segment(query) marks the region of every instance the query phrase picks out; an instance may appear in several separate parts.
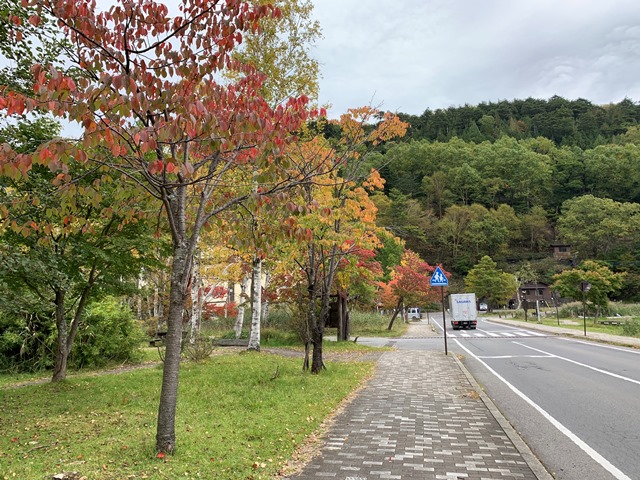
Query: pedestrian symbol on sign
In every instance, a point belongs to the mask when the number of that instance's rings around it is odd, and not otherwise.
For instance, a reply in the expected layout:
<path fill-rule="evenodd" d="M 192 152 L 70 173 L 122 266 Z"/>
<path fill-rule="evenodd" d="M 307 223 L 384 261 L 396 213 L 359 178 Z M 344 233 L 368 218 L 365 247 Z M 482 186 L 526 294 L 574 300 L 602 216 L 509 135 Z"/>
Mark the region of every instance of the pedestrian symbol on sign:
<path fill-rule="evenodd" d="M 448 280 L 444 273 L 440 267 L 437 267 L 433 273 L 431 277 L 430 284 L 432 286 L 448 286 Z"/>

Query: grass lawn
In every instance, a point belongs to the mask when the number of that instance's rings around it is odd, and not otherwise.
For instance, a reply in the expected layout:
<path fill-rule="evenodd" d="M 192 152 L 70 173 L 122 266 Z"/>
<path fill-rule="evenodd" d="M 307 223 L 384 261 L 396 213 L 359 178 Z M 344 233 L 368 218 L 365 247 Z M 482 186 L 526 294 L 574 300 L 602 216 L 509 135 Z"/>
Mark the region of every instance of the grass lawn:
<path fill-rule="evenodd" d="M 176 424 L 177 448 L 175 455 L 157 459 L 155 449 L 155 425 L 162 372 L 159 366 L 113 375 L 75 375 L 60 384 L 47 383 L 15 389 L 0 389 L 0 479 L 47 479 L 58 473 L 75 471 L 90 479 L 268 479 L 277 473 L 305 439 L 340 402 L 370 374 L 373 364 L 368 362 L 328 363 L 328 369 L 319 376 L 301 372 L 301 359 L 262 353 L 243 352 L 216 356 L 200 364 L 184 363 L 181 368 L 178 409 Z M 12 383 L 0 376 L 0 384 Z"/>

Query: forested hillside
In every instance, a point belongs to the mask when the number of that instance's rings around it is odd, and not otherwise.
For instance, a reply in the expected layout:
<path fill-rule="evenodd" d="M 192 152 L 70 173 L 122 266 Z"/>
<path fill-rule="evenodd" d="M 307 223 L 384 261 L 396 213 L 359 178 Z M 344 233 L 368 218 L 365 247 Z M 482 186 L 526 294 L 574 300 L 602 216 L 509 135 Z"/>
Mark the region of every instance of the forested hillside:
<path fill-rule="evenodd" d="M 483 255 L 490 255 L 506 269 L 514 271 L 525 262 L 530 262 L 542 281 L 566 266 L 552 262 L 550 244 L 563 241 L 571 245 L 574 263 L 587 258 L 606 261 L 617 270 L 628 272 L 624 296 L 633 298 L 637 293 L 635 273 L 639 266 L 638 239 L 640 224 L 640 106 L 629 100 L 606 106 L 596 106 L 585 100 L 568 101 L 557 96 L 547 100 L 527 99 L 425 112 L 421 117 L 401 116 L 412 125 L 404 142 L 386 145 L 371 158 L 372 165 L 377 166 L 386 180 L 385 193 L 374 197 L 379 210 L 379 223 L 401 237 L 430 264 L 442 263 L 458 275 L 464 275 Z"/>
<path fill-rule="evenodd" d="M 625 133 L 629 126 L 638 124 L 640 120 L 640 106 L 628 98 L 616 104 L 596 105 L 585 99 L 567 100 L 557 95 L 547 100 L 529 98 L 525 100 L 501 101 L 497 103 L 482 103 L 476 106 L 467 105 L 432 111 L 428 109 L 420 116 L 400 115 L 402 119 L 411 125 L 407 140 L 425 139 L 432 141 L 447 141 L 455 137 L 471 142 L 494 141 L 505 135 L 518 139 L 533 138 L 541 136 L 552 140 L 558 145 L 578 146 L 582 148 L 589 148 L 614 141 L 616 137 Z"/>

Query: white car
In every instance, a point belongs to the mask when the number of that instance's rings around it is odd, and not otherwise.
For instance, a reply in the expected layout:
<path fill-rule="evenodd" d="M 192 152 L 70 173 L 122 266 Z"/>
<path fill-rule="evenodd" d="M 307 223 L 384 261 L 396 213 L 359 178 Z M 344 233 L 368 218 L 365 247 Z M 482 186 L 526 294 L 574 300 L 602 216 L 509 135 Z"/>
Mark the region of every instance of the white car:
<path fill-rule="evenodd" d="M 482 311 L 488 311 L 488 304 L 486 303 L 480 303 L 479 306 L 479 310 Z"/>
<path fill-rule="evenodd" d="M 407 317 L 409 320 L 414 319 L 420 319 L 421 317 L 420 308 L 418 307 L 409 307 L 407 311 Z"/>

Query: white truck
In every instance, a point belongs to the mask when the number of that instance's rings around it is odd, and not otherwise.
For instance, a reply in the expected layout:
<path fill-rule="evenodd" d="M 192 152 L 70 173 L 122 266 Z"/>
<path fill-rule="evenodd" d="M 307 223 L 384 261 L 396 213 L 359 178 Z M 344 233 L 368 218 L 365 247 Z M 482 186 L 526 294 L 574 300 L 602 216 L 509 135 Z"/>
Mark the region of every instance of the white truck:
<path fill-rule="evenodd" d="M 475 293 L 465 293 L 463 294 L 451 294 L 449 297 L 450 304 L 451 324 L 453 330 L 458 330 L 462 328 L 472 329 L 476 329 L 477 323 L 477 313 Z"/>

